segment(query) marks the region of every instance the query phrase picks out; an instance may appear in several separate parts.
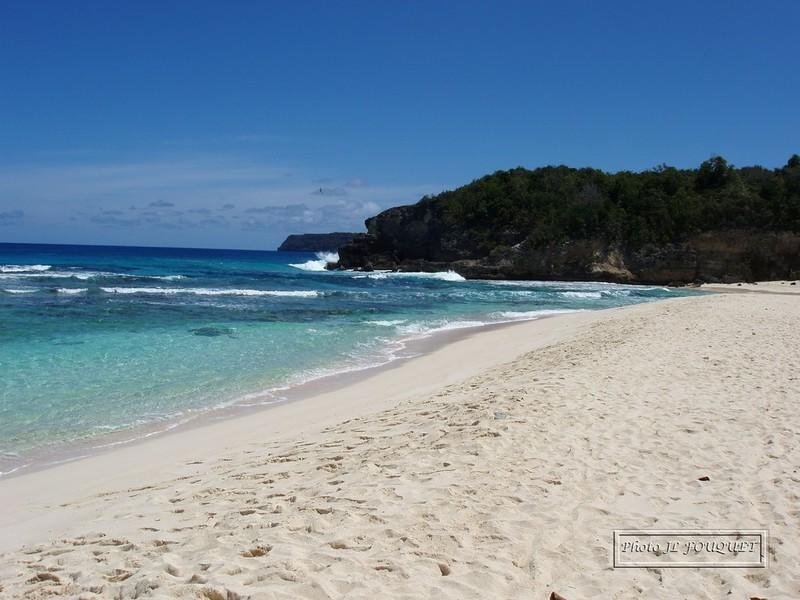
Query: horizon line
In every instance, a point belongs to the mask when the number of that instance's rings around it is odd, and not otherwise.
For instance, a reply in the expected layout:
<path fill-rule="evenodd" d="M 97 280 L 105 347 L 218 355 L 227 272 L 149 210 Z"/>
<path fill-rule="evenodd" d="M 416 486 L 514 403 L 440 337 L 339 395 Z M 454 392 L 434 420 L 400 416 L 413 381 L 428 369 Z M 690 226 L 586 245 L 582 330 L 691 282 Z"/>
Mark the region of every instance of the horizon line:
<path fill-rule="evenodd" d="M 70 243 L 38 242 L 6 242 L 0 241 L 0 247 L 13 245 L 22 246 L 59 246 L 105 248 L 140 248 L 170 250 L 218 250 L 242 252 L 275 252 L 279 251 L 277 247 L 272 249 L 254 249 L 211 247 L 195 247 L 173 246 L 147 245 L 102 244 L 96 244 L 88 243 L 84 244 Z M 282 252 L 309 253 L 314 254 L 310 251 L 306 252 L 302 251 L 280 251 Z M 307 235 L 305 234 L 287 234 L 290 235 Z"/>

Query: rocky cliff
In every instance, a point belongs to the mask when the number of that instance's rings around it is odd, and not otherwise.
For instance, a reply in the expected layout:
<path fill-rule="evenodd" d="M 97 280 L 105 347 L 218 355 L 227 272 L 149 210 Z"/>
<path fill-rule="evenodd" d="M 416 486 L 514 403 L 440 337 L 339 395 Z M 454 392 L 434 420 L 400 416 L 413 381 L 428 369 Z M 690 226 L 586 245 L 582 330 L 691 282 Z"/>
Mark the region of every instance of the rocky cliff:
<path fill-rule="evenodd" d="M 536 248 L 525 242 L 498 251 L 489 256 L 464 256 L 447 261 L 439 252 L 405 252 L 398 247 L 386 246 L 386 240 L 371 233 L 357 235 L 353 241 L 339 249 L 339 268 L 368 270 L 383 269 L 406 271 L 439 271 L 452 270 L 469 279 L 527 279 L 573 281 L 606 281 L 620 283 L 648 283 L 664 285 L 683 285 L 693 283 L 757 281 L 780 279 L 800 279 L 800 235 L 792 232 L 768 233 L 728 230 L 701 233 L 683 242 L 660 245 L 650 244 L 634 250 L 611 245 L 601 240 L 578 240 Z M 428 241 L 436 247 L 435 240 Z"/>
<path fill-rule="evenodd" d="M 343 232 L 333 232 L 335 233 L 317 234 L 295 234 L 289 235 L 283 243 L 279 246 L 278 250 L 281 251 L 335 252 L 340 247 L 350 242 L 358 234 Z"/>
<path fill-rule="evenodd" d="M 367 231 L 339 249 L 339 268 L 373 270 L 438 271 L 451 269 L 468 278 L 563 280 L 596 280 L 633 283 L 680 284 L 800 278 L 800 161 L 793 157 L 785 168 L 771 171 L 758 167 L 735 170 L 718 161 L 694 171 L 661 170 L 636 174 L 613 174 L 562 167 L 530 171 L 519 169 L 493 174 L 457 190 L 422 200 L 416 204 L 389 209 L 366 221 Z"/>
<path fill-rule="evenodd" d="M 406 271 L 434 271 L 453 270 L 469 279 L 590 280 L 624 283 L 644 283 L 666 285 L 681 285 L 705 282 L 731 282 L 788 279 L 800 279 L 800 235 L 793 232 L 763 233 L 730 230 L 701 233 L 683 242 L 660 245 L 649 244 L 634 250 L 611 245 L 601 240 L 577 240 L 535 248 L 525 242 L 496 251 L 489 256 L 469 256 L 445 261 L 436 252 L 423 256 L 418 252 L 406 253 L 385 245 L 384 240 L 373 234 L 361 234 L 339 250 L 339 268 L 370 270 L 383 269 Z"/>

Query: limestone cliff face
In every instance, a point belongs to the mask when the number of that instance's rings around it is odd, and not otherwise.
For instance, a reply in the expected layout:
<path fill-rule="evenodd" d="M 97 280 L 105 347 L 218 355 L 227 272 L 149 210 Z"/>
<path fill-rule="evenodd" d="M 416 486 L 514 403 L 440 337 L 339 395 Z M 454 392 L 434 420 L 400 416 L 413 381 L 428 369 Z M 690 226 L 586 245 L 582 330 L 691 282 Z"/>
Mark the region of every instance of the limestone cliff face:
<path fill-rule="evenodd" d="M 526 232 L 513 230 L 488 232 L 492 239 L 491 251 L 485 252 L 486 240 L 447 223 L 441 213 L 441 207 L 436 201 L 423 201 L 415 205 L 392 208 L 366 221 L 368 233 L 356 235 L 352 241 L 339 249 L 339 268 L 373 270 L 438 271 L 451 269 L 468 278 L 499 279 L 580 280 L 682 285 L 698 282 L 728 282 L 800 278 L 800 234 L 792 232 L 772 232 L 737 230 L 708 231 L 673 243 L 632 248 L 595 239 L 578 239 L 556 244 L 535 245 L 528 240 Z"/>

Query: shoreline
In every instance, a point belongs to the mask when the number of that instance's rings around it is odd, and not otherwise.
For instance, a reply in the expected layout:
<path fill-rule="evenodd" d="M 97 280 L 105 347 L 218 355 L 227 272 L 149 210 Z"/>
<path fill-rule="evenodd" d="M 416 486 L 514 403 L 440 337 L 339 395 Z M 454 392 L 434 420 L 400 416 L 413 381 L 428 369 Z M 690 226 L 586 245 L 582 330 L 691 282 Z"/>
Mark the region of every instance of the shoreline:
<path fill-rule="evenodd" d="M 248 415 L 221 421 L 0 482 L 0 584 L 8 597 L 306 598 L 440 597 L 453 598 L 546 598 L 554 591 L 567 598 L 614 597 L 791 597 L 798 590 L 800 566 L 794 468 L 800 463 L 798 393 L 800 303 L 785 295 L 741 293 L 685 297 L 524 322 L 477 332 L 352 384 Z M 615 569 L 611 563 L 612 533 L 619 529 L 769 529 L 768 568 Z"/>
<path fill-rule="evenodd" d="M 749 283 L 744 282 L 727 284 L 703 284 L 699 289 L 719 293 L 753 293 L 783 295 L 793 295 L 800 294 L 800 286 L 797 285 L 797 280 L 779 280 L 777 281 L 765 281 Z"/>
<path fill-rule="evenodd" d="M 530 318 L 491 322 L 431 332 L 418 336 L 397 337 L 387 347 L 394 345 L 396 349 L 388 351 L 384 362 L 349 368 L 342 371 L 326 373 L 306 380 L 266 389 L 223 405 L 197 409 L 193 413 L 104 434 L 81 440 L 67 442 L 54 448 L 37 449 L 20 460 L 21 464 L 11 464 L 8 471 L 0 472 L 0 483 L 7 480 L 114 451 L 119 448 L 133 446 L 155 439 L 230 419 L 247 416 L 288 403 L 302 401 L 314 395 L 337 391 L 408 361 L 421 358 L 449 344 L 482 332 L 579 312 L 598 312 L 612 308 L 591 310 L 579 309 L 546 313 Z"/>
<path fill-rule="evenodd" d="M 385 409 L 413 396 L 428 393 L 514 359 L 520 355 L 549 343 L 559 341 L 610 313 L 652 303 L 647 303 L 543 316 L 536 319 L 489 324 L 445 331 L 411 341 L 419 354 L 396 359 L 380 366 L 323 377 L 295 386 L 292 398 L 264 406 L 230 407 L 234 414 L 211 412 L 157 435 L 134 439 L 127 443 L 99 448 L 95 452 L 14 472 L 0 478 L 0 503 L 6 510 L 0 516 L 0 531 L 6 530 L 6 535 L 0 537 L 0 552 L 8 550 L 9 530 L 26 533 L 19 539 L 27 541 L 37 540 L 36 529 L 26 522 L 26 514 L 30 517 L 29 500 L 47 498 L 50 506 L 64 504 L 70 497 L 103 490 L 111 481 L 168 476 L 181 468 L 179 460 L 198 453 L 196 442 L 201 435 L 207 445 L 199 452 L 208 458 L 245 444 L 263 441 L 258 428 L 265 427 L 272 439 L 311 432 L 321 426 Z M 81 480 L 80 492 L 69 492 L 75 480 Z M 385 396 L 373 403 L 364 398 L 377 393 Z M 506 332 L 514 330 L 516 334 L 509 345 Z M 171 456 L 172 460 L 165 465 L 162 456 Z M 409 380 L 416 382 L 413 386 L 406 385 Z M 231 446 L 230 439 L 239 440 Z"/>

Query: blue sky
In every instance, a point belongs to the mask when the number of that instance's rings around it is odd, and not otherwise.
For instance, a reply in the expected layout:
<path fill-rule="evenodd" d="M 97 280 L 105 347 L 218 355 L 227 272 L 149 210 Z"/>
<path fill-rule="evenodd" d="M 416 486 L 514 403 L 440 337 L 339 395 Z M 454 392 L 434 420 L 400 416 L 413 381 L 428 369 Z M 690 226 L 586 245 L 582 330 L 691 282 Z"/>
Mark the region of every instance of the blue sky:
<path fill-rule="evenodd" d="M 202 2 L 53 2 L 5 0 L 0 11 L 0 241 L 129 244 L 270 249 L 288 233 L 362 228 L 363 219 L 386 207 L 416 201 L 421 195 L 455 187 L 496 169 L 562 164 L 615 170 L 648 168 L 663 163 L 688 168 L 717 153 L 737 165 L 780 166 L 800 147 L 800 72 L 796 65 L 800 9 L 798 1 L 617 2 Z"/>

